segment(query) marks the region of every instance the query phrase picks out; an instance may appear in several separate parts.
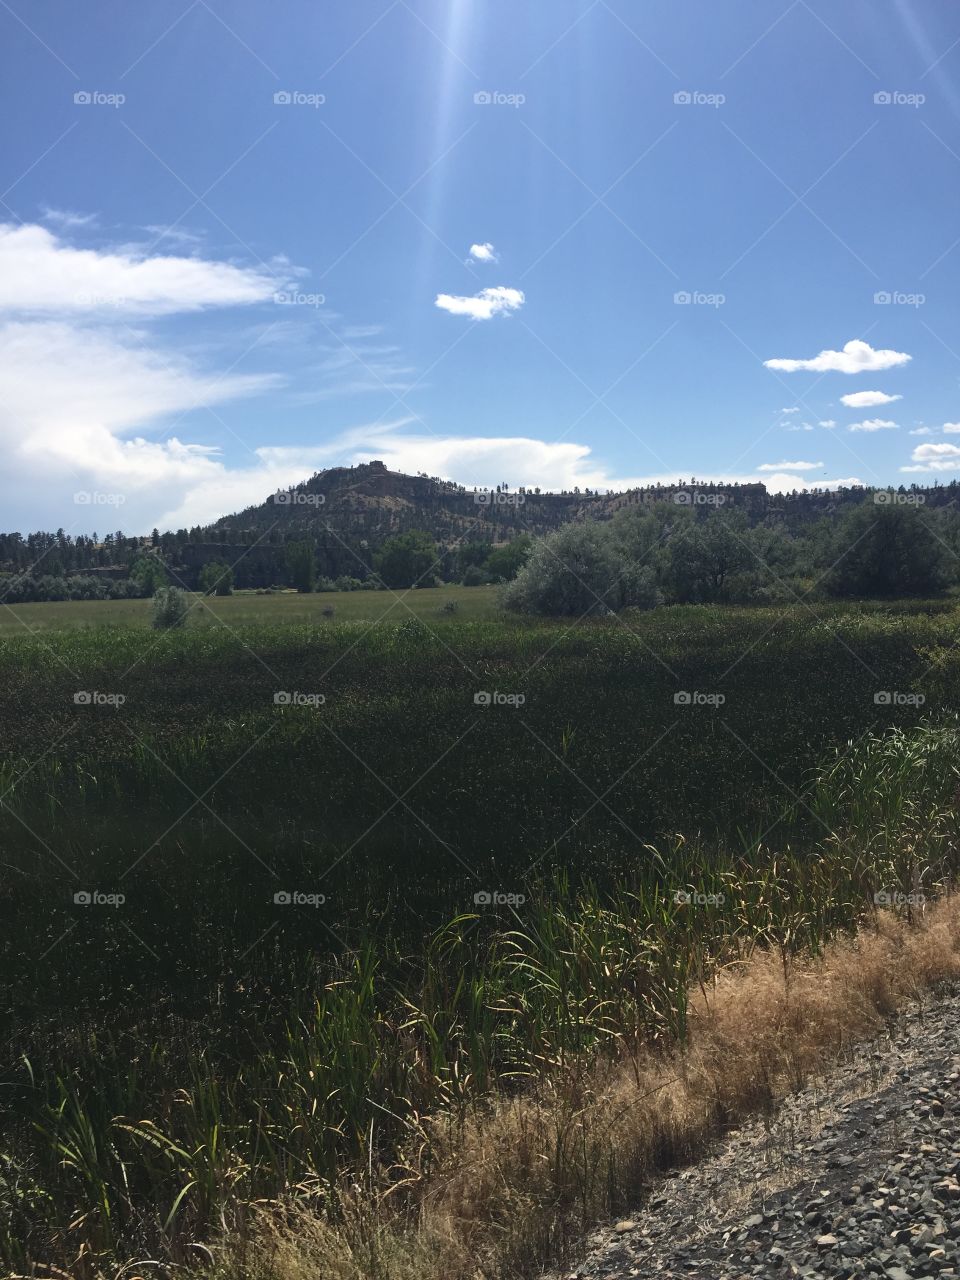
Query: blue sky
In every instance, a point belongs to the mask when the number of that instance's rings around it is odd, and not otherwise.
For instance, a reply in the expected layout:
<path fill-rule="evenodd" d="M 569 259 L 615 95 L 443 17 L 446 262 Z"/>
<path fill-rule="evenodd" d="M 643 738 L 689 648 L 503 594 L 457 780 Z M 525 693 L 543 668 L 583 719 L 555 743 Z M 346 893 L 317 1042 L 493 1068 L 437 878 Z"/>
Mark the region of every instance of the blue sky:
<path fill-rule="evenodd" d="M 93 10 L 60 0 L 0 3 L 5 130 L 0 167 L 0 430 L 4 527 L 144 528 L 195 523 L 248 504 L 322 467 L 374 458 L 466 483 L 615 488 L 656 478 L 763 478 L 775 488 L 856 479 L 866 483 L 948 480 L 960 473 L 960 337 L 957 333 L 960 10 L 937 0 L 741 0 L 528 0 L 352 0 L 336 4 L 158 0 L 144 7 L 103 0 Z"/>

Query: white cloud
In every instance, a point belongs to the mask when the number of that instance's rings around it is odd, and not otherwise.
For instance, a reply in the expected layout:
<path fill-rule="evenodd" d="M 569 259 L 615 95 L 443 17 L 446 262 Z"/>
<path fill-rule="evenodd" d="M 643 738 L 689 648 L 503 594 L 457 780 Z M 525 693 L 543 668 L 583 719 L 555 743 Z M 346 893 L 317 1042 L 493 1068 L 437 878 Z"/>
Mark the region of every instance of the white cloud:
<path fill-rule="evenodd" d="M 837 424 L 836 420 L 829 419 L 825 420 L 820 420 L 818 425 L 823 428 L 830 429 L 835 428 Z"/>
<path fill-rule="evenodd" d="M 932 428 L 926 426 L 922 426 L 911 430 L 908 434 L 918 436 L 927 436 L 933 434 Z"/>
<path fill-rule="evenodd" d="M 128 247 L 118 251 L 77 249 L 39 225 L 0 224 L 0 312 L 62 316 L 69 314 L 165 315 L 199 310 L 207 307 L 240 305 L 268 301 L 286 282 L 286 272 L 274 277 L 262 270 L 195 258 L 144 255 Z"/>
<path fill-rule="evenodd" d="M 786 415 L 795 414 L 800 412 L 799 407 L 784 407 L 779 410 L 780 413 Z"/>
<path fill-rule="evenodd" d="M 900 467 L 901 472 L 930 472 L 954 470 L 960 470 L 960 446 L 948 443 L 933 443 L 915 446 L 911 456 L 915 465 Z"/>
<path fill-rule="evenodd" d="M 473 319 L 487 320 L 500 313 L 508 313 L 518 309 L 526 302 L 523 291 L 503 286 L 482 289 L 478 294 L 469 297 L 439 294 L 436 299 L 436 306 L 454 315 L 467 316 Z"/>
<path fill-rule="evenodd" d="M 788 422 L 783 422 L 780 425 L 790 432 L 811 431 L 814 429 L 811 424 L 804 422 L 797 424 L 792 424 Z"/>
<path fill-rule="evenodd" d="M 470 258 L 478 262 L 495 264 L 499 261 L 499 257 L 492 243 L 486 242 L 481 244 L 471 244 L 469 252 Z"/>
<path fill-rule="evenodd" d="M 903 399 L 902 395 L 891 395 L 878 391 L 863 391 L 841 396 L 841 403 L 850 408 L 864 408 L 873 407 L 894 402 Z"/>
<path fill-rule="evenodd" d="M 805 479 L 795 473 L 784 472 L 784 473 L 766 473 L 759 477 L 771 493 L 781 493 L 807 489 L 834 490 L 843 487 L 862 485 L 863 481 L 856 477 L 818 479 L 814 481 Z"/>
<path fill-rule="evenodd" d="M 42 523 L 37 509 L 58 513 L 57 522 L 89 532 L 92 515 L 100 528 L 109 520 L 139 531 L 162 518 L 164 511 L 180 503 L 183 493 L 207 478 L 223 477 L 224 468 L 209 445 L 184 443 L 177 435 L 152 440 L 133 432 L 154 431 L 164 418 L 175 418 L 201 406 L 211 406 L 266 390 L 277 383 L 270 375 L 205 374 L 176 354 L 151 350 L 138 344 L 136 333 L 120 336 L 101 328 L 86 328 L 67 321 L 10 321 L 0 324 L 0 450 L 6 460 L 0 490 L 5 509 L 24 512 L 14 523 L 30 529 Z M 91 510 L 74 506 L 73 495 L 81 490 L 123 495 L 122 505 Z"/>
<path fill-rule="evenodd" d="M 879 419 L 869 419 L 857 423 L 851 424 L 848 429 L 852 432 L 876 432 L 881 430 L 898 429 L 899 424 L 889 420 Z"/>
<path fill-rule="evenodd" d="M 945 423 L 943 426 L 943 430 L 945 434 L 956 434 L 960 433 L 960 423 Z"/>
<path fill-rule="evenodd" d="M 841 351 L 823 350 L 818 356 L 808 359 L 771 359 L 764 362 L 765 367 L 775 370 L 790 372 L 800 371 L 821 372 L 835 371 L 850 374 L 880 371 L 906 364 L 912 356 L 891 350 L 875 350 L 862 340 L 852 340 L 847 342 Z"/>
<path fill-rule="evenodd" d="M 784 461 L 776 463 L 768 463 L 758 466 L 757 471 L 764 472 L 808 471 L 822 468 L 824 464 L 821 462 L 813 462 L 801 461 L 793 462 Z"/>

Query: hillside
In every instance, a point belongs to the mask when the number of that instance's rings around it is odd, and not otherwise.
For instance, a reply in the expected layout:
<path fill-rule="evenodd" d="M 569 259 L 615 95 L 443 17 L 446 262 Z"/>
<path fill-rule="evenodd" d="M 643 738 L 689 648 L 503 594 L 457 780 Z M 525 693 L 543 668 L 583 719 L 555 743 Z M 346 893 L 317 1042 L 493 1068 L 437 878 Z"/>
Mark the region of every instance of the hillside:
<path fill-rule="evenodd" d="M 332 579 L 342 576 L 363 579 L 371 575 L 374 553 L 389 538 L 413 529 L 429 531 L 441 549 L 437 572 L 443 579 L 458 579 L 458 550 L 465 545 L 500 546 L 523 534 L 539 536 L 574 522 L 610 520 L 619 510 L 645 504 L 678 502 L 707 512 L 716 505 L 743 512 L 751 526 L 770 524 L 795 534 L 816 521 L 871 499 L 876 491 L 867 487 L 770 493 L 761 482 L 727 486 L 690 480 L 617 492 L 586 490 L 554 492 L 504 485 L 486 492 L 439 478 L 390 471 L 381 460 L 319 472 L 294 488 L 267 496 L 263 502 L 203 526 L 134 537 L 119 531 L 98 538 L 63 533 L 0 534 L 0 575 L 39 572 L 55 577 L 83 575 L 122 580 L 145 547 L 157 549 L 179 583 L 195 588 L 204 565 L 216 560 L 233 566 L 236 586 L 262 588 L 285 581 L 286 543 L 304 539 L 314 545 L 318 575 Z M 957 482 L 898 491 L 928 509 L 956 507 L 960 487 Z"/>

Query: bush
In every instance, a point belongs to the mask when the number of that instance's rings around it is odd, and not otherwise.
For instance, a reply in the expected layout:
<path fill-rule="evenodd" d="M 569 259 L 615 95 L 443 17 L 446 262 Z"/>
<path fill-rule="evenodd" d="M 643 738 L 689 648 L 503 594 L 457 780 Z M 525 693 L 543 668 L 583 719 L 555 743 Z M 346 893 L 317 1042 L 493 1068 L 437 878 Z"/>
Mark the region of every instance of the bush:
<path fill-rule="evenodd" d="M 490 576 L 484 569 L 477 565 L 471 565 L 467 567 L 462 576 L 462 585 L 468 587 L 472 587 L 484 585 L 490 582 Z"/>
<path fill-rule="evenodd" d="M 504 592 L 504 606 L 518 612 L 556 616 L 601 616 L 628 607 L 651 608 L 660 601 L 652 569 L 634 562 L 622 560 L 608 527 L 588 524 L 566 526 L 535 543 L 528 560 Z"/>
<path fill-rule="evenodd" d="M 155 629 L 173 629 L 184 625 L 189 611 L 186 593 L 175 587 L 162 587 L 154 594 L 152 624 Z"/>

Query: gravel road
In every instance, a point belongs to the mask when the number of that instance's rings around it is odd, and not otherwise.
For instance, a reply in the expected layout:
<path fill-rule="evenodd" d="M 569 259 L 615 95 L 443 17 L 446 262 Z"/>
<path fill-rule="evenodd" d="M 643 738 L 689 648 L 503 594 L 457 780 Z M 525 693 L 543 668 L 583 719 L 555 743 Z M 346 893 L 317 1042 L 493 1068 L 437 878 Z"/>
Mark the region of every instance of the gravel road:
<path fill-rule="evenodd" d="M 627 1219 L 598 1230 L 586 1241 L 583 1262 L 551 1280 L 703 1277 L 709 1280 L 743 1280 L 747 1277 L 803 1277 L 807 1280 L 846 1280 L 864 1275 L 899 1280 L 960 1277 L 960 994 L 906 1012 L 883 1038 L 861 1045 L 827 1077 L 784 1100 L 776 1115 L 753 1121 L 715 1146 L 704 1160 L 655 1184 L 644 1203 Z"/>

